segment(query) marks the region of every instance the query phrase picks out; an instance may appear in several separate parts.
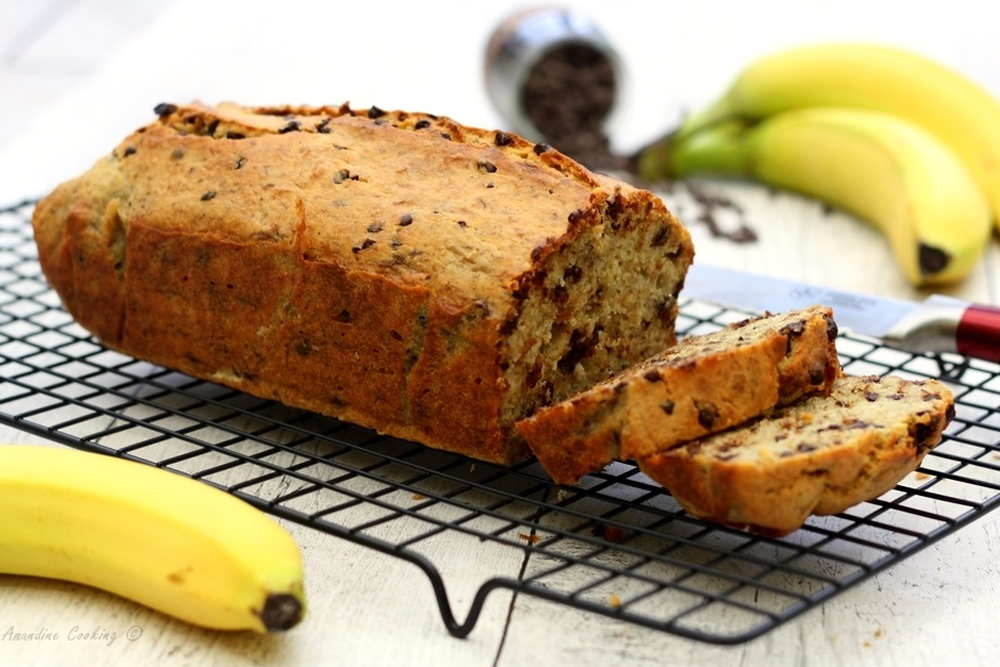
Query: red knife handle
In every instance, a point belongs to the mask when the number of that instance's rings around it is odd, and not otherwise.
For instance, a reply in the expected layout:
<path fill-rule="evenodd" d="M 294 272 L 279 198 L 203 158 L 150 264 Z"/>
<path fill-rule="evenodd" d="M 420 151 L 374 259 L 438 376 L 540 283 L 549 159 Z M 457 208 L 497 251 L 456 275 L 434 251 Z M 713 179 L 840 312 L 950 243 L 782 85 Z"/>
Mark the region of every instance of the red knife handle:
<path fill-rule="evenodd" d="M 956 331 L 956 348 L 959 353 L 968 356 L 995 362 L 1000 362 L 1000 309 L 981 305 L 970 305 L 963 313 Z"/>

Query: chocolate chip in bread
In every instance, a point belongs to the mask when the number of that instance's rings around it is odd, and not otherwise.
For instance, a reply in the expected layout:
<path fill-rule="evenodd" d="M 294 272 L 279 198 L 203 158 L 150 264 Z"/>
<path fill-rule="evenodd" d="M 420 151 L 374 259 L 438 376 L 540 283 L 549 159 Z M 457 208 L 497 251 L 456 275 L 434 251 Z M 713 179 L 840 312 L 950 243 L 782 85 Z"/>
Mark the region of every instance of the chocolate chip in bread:
<path fill-rule="evenodd" d="M 804 309 L 752 318 L 730 324 L 720 331 L 686 337 L 674 347 L 661 352 L 557 404 L 543 408 L 516 424 L 532 451 L 553 480 L 561 484 L 575 484 L 583 475 L 599 471 L 611 462 L 633 460 L 733 426 L 812 392 L 826 392 L 841 371 L 836 349 L 837 328 L 830 308 L 819 305 Z"/>
<path fill-rule="evenodd" d="M 75 319 L 109 347 L 184 373 L 429 445 L 505 464 L 529 454 L 513 424 L 543 404 L 559 400 L 674 343 L 678 293 L 694 253 L 689 233 L 653 194 L 588 170 L 553 149 L 504 132 L 472 128 L 438 115 L 346 106 L 259 108 L 162 104 L 155 121 L 136 131 L 86 173 L 60 186 L 36 206 L 33 223 L 43 272 Z"/>
<path fill-rule="evenodd" d="M 944 428 L 954 416 L 954 398 L 949 388 L 934 379 L 911 380 L 892 375 L 883 377 L 845 375 L 838 379 L 828 395 L 816 394 L 743 426 L 687 443 L 637 461 L 642 471 L 671 492 L 686 512 L 709 521 L 743 527 L 769 536 L 781 536 L 800 528 L 810 515 L 830 515 L 884 494 L 918 466 L 928 452 L 940 442 Z"/>

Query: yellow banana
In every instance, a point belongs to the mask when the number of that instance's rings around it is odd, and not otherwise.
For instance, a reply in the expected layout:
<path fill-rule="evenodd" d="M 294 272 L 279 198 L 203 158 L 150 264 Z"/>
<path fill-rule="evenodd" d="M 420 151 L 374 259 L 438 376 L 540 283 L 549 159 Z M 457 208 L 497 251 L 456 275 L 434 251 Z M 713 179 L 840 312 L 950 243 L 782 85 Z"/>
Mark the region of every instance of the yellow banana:
<path fill-rule="evenodd" d="M 0 445 L 0 572 L 60 579 L 98 587 L 188 622 L 213 629 L 252 630 L 262 633 L 287 629 L 298 623 L 304 612 L 303 565 L 297 545 L 282 527 L 251 505 L 223 491 L 163 469 L 95 453 L 30 445 Z"/>
<path fill-rule="evenodd" d="M 847 106 L 882 111 L 910 121 L 935 135 L 960 157 L 990 201 L 994 222 L 1000 230 L 1000 101 L 973 81 L 956 71 L 918 54 L 892 46 L 866 43 L 825 43 L 791 48 L 759 59 L 741 72 L 720 99 L 706 109 L 687 118 L 676 131 L 679 136 L 691 134 L 724 119 L 740 118 L 753 121 L 791 109 L 821 106 Z M 656 148 L 652 147 L 639 156 L 639 175 L 650 182 L 663 176 L 656 171 Z"/>
<path fill-rule="evenodd" d="M 947 147 L 923 129 L 888 114 L 860 109 L 821 107 L 781 112 L 751 126 L 737 120 L 721 122 L 672 141 L 669 152 L 660 152 L 661 167 L 677 178 L 700 173 L 740 175 L 822 200 L 873 224 L 885 235 L 906 277 L 917 286 L 959 281 L 978 263 L 990 238 L 992 226 L 989 204 L 965 167 Z"/>

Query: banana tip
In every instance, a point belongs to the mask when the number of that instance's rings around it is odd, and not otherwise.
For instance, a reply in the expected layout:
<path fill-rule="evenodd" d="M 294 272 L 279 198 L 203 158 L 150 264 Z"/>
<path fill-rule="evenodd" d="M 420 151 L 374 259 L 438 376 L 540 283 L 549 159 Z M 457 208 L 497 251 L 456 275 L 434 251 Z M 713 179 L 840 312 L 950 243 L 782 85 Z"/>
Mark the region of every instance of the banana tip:
<path fill-rule="evenodd" d="M 304 613 L 304 606 L 298 597 L 287 593 L 268 595 L 263 608 L 259 613 L 259 617 L 268 632 L 286 631 L 297 625 L 302 620 Z"/>

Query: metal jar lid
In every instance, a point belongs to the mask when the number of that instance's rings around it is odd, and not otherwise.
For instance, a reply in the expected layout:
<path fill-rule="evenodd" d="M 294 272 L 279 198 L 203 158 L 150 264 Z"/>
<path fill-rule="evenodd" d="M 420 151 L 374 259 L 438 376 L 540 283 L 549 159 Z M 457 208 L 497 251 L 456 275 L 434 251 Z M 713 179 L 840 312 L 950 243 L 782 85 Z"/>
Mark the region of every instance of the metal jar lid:
<path fill-rule="evenodd" d="M 503 22 L 494 32 L 487 47 L 486 62 L 486 87 L 492 102 L 513 131 L 532 141 L 540 141 L 546 138 L 531 120 L 525 102 L 525 90 L 530 77 L 543 58 L 563 47 L 574 45 L 585 47 L 606 61 L 613 74 L 615 89 L 613 98 L 604 119 L 606 125 L 618 107 L 623 81 L 623 67 L 618 55 L 594 22 L 587 16 L 574 9 L 547 7 L 520 12 Z"/>

